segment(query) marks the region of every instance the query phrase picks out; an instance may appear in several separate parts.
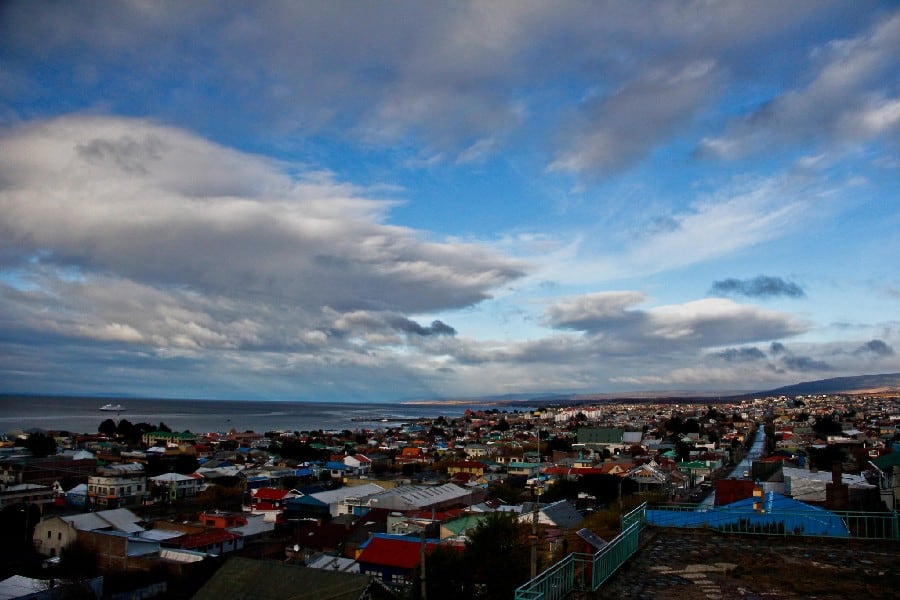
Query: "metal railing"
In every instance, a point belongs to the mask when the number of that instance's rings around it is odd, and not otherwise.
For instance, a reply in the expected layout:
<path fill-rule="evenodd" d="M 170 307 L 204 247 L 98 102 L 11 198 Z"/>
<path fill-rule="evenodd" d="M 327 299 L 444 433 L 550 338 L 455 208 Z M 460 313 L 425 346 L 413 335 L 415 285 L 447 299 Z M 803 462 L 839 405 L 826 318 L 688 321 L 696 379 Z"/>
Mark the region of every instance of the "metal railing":
<path fill-rule="evenodd" d="M 801 510 L 761 510 L 750 512 L 722 507 L 710 507 L 698 511 L 696 505 L 664 505 L 647 509 L 646 518 L 650 525 L 661 527 L 708 529 L 728 533 L 755 535 L 772 535 L 900 541 L 900 518 L 896 512 Z"/>
<path fill-rule="evenodd" d="M 581 553 L 572 553 L 518 588 L 515 593 L 515 600 L 561 600 L 574 591 L 595 591 L 623 564 L 638 550 L 640 533 L 644 526 L 647 505 L 644 503 L 621 518 L 622 532 L 604 547 L 593 554 Z"/>
<path fill-rule="evenodd" d="M 595 554 L 572 553 L 518 588 L 515 593 L 515 600 L 561 600 L 576 591 L 596 591 L 637 551 L 641 532 L 647 524 L 661 527 L 700 528 L 739 534 L 826 537 L 900 541 L 900 517 L 897 512 L 835 511 L 814 510 L 761 510 L 752 514 L 723 507 L 713 507 L 698 511 L 696 505 L 669 505 L 650 508 L 645 502 L 621 518 L 622 532 Z"/>

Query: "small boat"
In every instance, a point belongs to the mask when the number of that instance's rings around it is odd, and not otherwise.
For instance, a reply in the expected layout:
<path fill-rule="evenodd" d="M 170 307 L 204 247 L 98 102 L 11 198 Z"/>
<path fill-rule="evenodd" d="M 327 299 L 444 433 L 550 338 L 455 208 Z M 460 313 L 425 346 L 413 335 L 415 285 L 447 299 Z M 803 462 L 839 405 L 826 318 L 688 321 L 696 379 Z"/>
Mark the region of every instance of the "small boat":
<path fill-rule="evenodd" d="M 120 404 L 113 404 L 109 403 L 111 404 L 106 404 L 100 407 L 100 411 L 113 411 L 118 412 L 126 410 L 125 407 Z"/>

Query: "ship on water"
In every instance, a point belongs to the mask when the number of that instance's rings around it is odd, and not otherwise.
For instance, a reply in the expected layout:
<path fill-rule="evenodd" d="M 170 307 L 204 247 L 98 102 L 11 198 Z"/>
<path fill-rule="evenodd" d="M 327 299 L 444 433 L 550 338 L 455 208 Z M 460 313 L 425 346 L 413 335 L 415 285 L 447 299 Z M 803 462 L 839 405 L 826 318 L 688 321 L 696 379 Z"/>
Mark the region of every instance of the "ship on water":
<path fill-rule="evenodd" d="M 107 411 L 120 412 L 126 410 L 125 407 L 120 404 L 115 404 L 109 403 L 101 406 L 99 410 L 103 411 Z"/>

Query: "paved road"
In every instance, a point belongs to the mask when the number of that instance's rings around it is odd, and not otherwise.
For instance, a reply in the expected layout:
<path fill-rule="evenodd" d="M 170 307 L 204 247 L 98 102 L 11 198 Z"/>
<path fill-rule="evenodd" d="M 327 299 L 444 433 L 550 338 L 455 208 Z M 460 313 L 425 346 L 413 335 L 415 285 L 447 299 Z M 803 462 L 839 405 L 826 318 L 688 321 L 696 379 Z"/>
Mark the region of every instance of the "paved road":
<path fill-rule="evenodd" d="M 765 449 L 765 433 L 763 424 L 759 424 L 755 438 L 747 454 L 734 468 L 728 477 L 739 479 L 749 478 L 749 475 L 745 476 L 745 473 L 749 474 L 752 466 L 752 462 L 762 457 Z M 698 504 L 698 510 L 707 510 L 715 505 L 715 491 L 714 490 Z"/>

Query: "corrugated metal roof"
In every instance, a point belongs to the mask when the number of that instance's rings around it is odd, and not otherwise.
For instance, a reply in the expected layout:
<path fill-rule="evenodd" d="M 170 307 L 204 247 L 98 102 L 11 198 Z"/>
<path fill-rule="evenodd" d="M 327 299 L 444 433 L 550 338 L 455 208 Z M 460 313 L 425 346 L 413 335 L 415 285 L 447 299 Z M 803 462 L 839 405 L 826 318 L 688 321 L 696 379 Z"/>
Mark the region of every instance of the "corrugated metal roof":
<path fill-rule="evenodd" d="M 743 527 L 749 530 L 754 528 L 783 527 L 785 531 L 798 531 L 808 535 L 826 535 L 832 537 L 849 537 L 849 532 L 845 523 L 837 514 L 821 508 L 803 503 L 774 492 L 767 492 L 764 499 L 754 498 L 743 499 L 725 506 L 699 511 L 677 511 L 661 509 L 648 509 L 647 514 L 648 523 L 659 526 L 682 527 L 703 527 L 720 528 L 737 525 L 743 521 Z"/>

